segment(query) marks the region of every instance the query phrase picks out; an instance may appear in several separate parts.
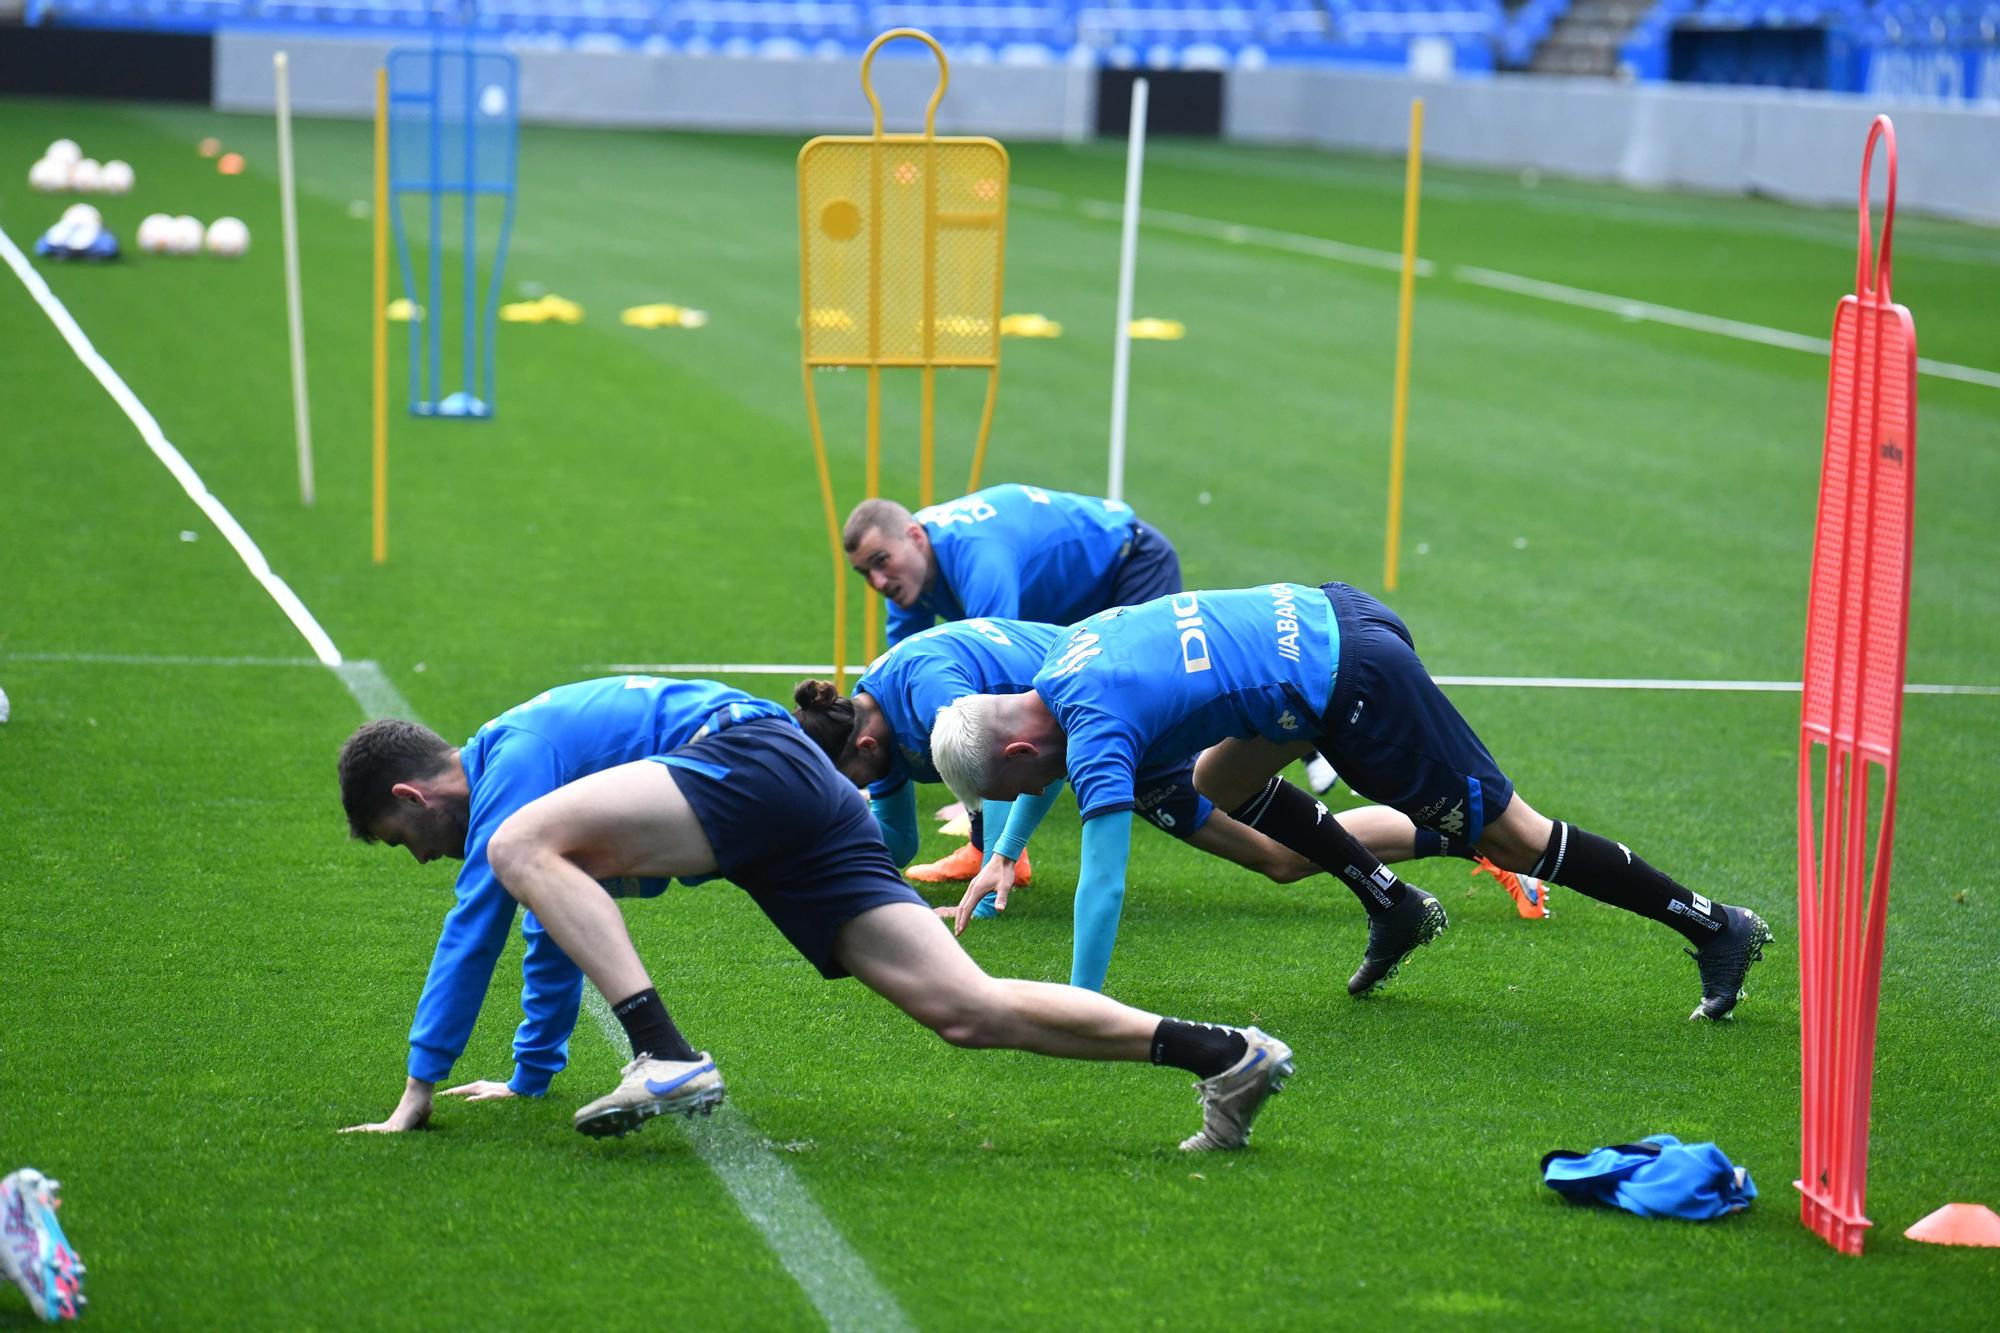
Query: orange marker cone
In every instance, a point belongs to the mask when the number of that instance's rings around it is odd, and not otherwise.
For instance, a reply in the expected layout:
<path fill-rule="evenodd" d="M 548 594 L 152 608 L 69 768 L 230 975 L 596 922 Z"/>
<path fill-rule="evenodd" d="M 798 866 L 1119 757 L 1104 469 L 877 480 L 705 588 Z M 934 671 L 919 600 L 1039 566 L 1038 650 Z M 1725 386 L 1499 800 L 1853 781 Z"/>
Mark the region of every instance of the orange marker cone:
<path fill-rule="evenodd" d="M 1904 1234 L 1907 1238 L 1928 1243 L 1964 1246 L 2000 1247 L 2000 1215 L 1982 1204 L 1952 1203 L 1938 1209 L 1907 1229 Z"/>
<path fill-rule="evenodd" d="M 245 164 L 241 154 L 230 152 L 222 155 L 217 161 L 217 169 L 220 174 L 229 175 L 237 175 L 243 172 Z"/>

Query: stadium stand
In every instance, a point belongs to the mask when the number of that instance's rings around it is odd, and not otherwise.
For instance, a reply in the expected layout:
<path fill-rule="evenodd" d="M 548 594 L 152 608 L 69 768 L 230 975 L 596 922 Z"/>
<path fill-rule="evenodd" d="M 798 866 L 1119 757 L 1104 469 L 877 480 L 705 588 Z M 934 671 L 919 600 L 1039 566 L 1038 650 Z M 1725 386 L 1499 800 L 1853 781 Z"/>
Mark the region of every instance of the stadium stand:
<path fill-rule="evenodd" d="M 934 33 L 962 62 L 1034 65 L 1063 63 L 1120 68 L 1227 69 L 1293 63 L 1339 63 L 1462 75 L 1505 69 L 1634 79 L 1854 91 L 1927 99 L 2000 101 L 2000 0 L 1528 0 L 1506 9 L 1499 0 L 905 0 L 479 0 L 475 31 L 512 44 L 790 59 L 851 55 L 887 27 L 914 26 Z M 460 19 L 456 0 L 30 0 L 28 22 L 198 32 L 222 28 L 305 28 L 406 34 Z"/>

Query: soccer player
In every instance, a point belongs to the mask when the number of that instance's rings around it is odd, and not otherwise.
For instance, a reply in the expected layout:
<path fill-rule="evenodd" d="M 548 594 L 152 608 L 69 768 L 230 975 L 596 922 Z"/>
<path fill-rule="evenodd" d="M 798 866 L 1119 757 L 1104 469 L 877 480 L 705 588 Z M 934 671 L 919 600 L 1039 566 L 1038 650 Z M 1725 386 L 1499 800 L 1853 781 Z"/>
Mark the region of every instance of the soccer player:
<path fill-rule="evenodd" d="M 1103 613 L 1070 628 L 1026 693 L 965 698 L 940 714 L 932 730 L 933 761 L 962 799 L 1011 799 L 1069 776 L 1085 821 L 1072 984 L 1101 985 L 1116 936 L 1136 772 L 1198 753 L 1196 785 L 1217 806 L 1344 879 L 1370 916 L 1366 955 L 1347 985 L 1358 996 L 1386 980 L 1408 954 L 1448 926 L 1436 898 L 1402 881 L 1306 793 L 1275 775 L 1316 747 L 1360 794 L 1403 811 L 1418 828 L 1418 854 L 1473 854 L 1661 922 L 1694 944 L 1703 995 L 1691 1018 L 1727 1017 L 1771 933 L 1756 912 L 1713 902 L 1679 884 L 1614 841 L 1541 815 L 1527 804 L 1422 666 L 1405 623 L 1377 599 L 1340 582 L 1318 588 L 1282 583 L 1242 590 L 1188 593 Z M 1006 862 L 996 857 L 972 884 L 959 914 L 961 927 L 976 893 L 1005 885 Z"/>
<path fill-rule="evenodd" d="M 987 977 L 897 872 L 860 794 L 779 706 L 711 682 L 625 676 L 551 689 L 489 723 L 461 750 L 413 723 L 382 720 L 360 728 L 342 750 L 339 779 L 351 832 L 364 839 L 407 848 L 421 864 L 444 855 L 466 862 L 413 1033 L 410 1084 L 391 1121 L 361 1129 L 412 1129 L 428 1118 L 432 1089 L 463 1045 L 518 900 L 536 925 L 541 1020 L 531 1050 L 537 1074 L 560 1065 L 580 994 L 579 967 L 609 1000 L 634 1050 L 615 1090 L 578 1110 L 574 1125 L 587 1135 L 626 1134 L 657 1113 L 711 1110 L 724 1096 L 715 1060 L 688 1045 L 641 964 L 607 885 L 728 877 L 746 890 L 797 949 L 829 979 L 853 975 L 956 1046 L 1014 1048 L 1079 1059 L 1151 1061 L 1196 1073 L 1204 1126 L 1181 1145 L 1191 1151 L 1242 1147 L 1258 1109 L 1293 1070 L 1289 1047 L 1259 1031 L 1188 1023 L 1144 1013 L 1085 990 Z M 507 1096 L 509 1088 L 486 1084 L 483 1095 Z"/>
<path fill-rule="evenodd" d="M 912 513 L 891 499 L 870 498 L 857 505 L 846 521 L 842 539 L 851 565 L 888 604 L 887 639 L 891 646 L 936 622 L 981 617 L 1067 625 L 1109 607 L 1135 603 L 1181 589 L 1180 559 L 1171 542 L 1123 502 L 1006 483 Z"/>
<path fill-rule="evenodd" d="M 852 567 L 889 603 L 886 638 L 891 646 L 934 623 L 975 618 L 1021 620 L 1066 626 L 1097 612 L 1183 591 L 1179 556 L 1170 540 L 1121 501 L 1005 483 L 912 513 L 891 499 L 870 498 L 857 505 L 844 524 L 843 543 Z M 983 863 L 978 848 L 969 843 L 943 860 L 911 871 L 913 878 L 932 880 L 970 879 Z M 1315 757 L 1308 776 L 1317 791 L 1332 785 L 1335 775 Z"/>
<path fill-rule="evenodd" d="M 841 696 L 831 682 L 807 679 L 795 689 L 795 717 L 849 779 L 869 790 L 871 807 L 897 864 L 905 863 L 917 848 L 915 782 L 941 782 L 931 758 L 930 727 L 938 712 L 958 699 L 979 694 L 1011 694 L 1029 690 L 1049 651 L 1068 631 L 1049 624 L 979 618 L 941 624 L 907 638 L 876 659 L 856 684 L 852 697 Z M 1138 776 L 1134 809 L 1152 824 L 1200 849 L 1256 871 L 1281 884 L 1322 873 L 1316 864 L 1216 810 L 1195 790 L 1192 761 Z M 1022 810 L 1009 819 L 1011 802 L 989 801 L 971 815 L 973 846 L 991 849 L 1014 865 L 1013 885 L 1023 884 L 1026 839 L 1056 796 L 1060 784 L 1051 784 L 1042 794 L 1021 799 Z M 1365 844 L 1379 841 L 1407 858 L 1413 825 L 1398 812 L 1375 806 L 1340 817 Z M 973 910 L 976 917 L 993 916 L 998 904 L 987 897 Z"/>

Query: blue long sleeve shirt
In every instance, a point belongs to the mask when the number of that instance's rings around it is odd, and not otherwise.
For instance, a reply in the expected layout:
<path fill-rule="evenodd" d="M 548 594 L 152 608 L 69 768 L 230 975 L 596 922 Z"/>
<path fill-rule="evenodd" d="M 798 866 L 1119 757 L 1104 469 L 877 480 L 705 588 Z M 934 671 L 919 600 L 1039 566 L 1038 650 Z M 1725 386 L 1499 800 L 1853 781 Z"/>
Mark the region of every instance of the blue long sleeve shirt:
<path fill-rule="evenodd" d="M 471 793 L 464 862 L 455 885 L 456 901 L 445 917 L 410 1032 L 409 1076 L 433 1083 L 444 1079 L 467 1044 L 512 925 L 517 903 L 493 875 L 486 853 L 491 836 L 513 811 L 579 777 L 681 747 L 705 727 L 715 729 L 755 717 L 788 717 L 779 705 L 712 682 L 650 677 L 613 677 L 554 688 L 486 723 L 460 751 Z M 519 1095 L 540 1095 L 565 1064 L 584 982 L 581 972 L 528 912 L 523 918 L 524 954 L 521 1021 L 514 1040 L 515 1070 L 508 1086 Z M 667 882 L 655 879 L 633 885 L 645 897 L 663 891 Z"/>
<path fill-rule="evenodd" d="M 1310 739 L 1331 700 L 1339 650 L 1338 627 L 1323 591 L 1289 583 L 1248 589 L 1183 593 L 1101 613 L 1070 627 L 1051 650 L 1033 685 L 1065 732 L 1067 772 L 1084 821 L 1082 861 L 1075 905 L 1072 984 L 1101 990 L 1111 957 L 1124 896 L 1137 775 L 1184 763 L 1221 739 L 1260 736 L 1280 742 Z"/>
<path fill-rule="evenodd" d="M 913 518 L 924 527 L 937 561 L 936 581 L 911 608 L 888 606 L 887 639 L 893 645 L 941 620 L 954 621 L 977 617 L 1068 625 L 1108 605 L 1118 569 L 1133 540 L 1134 512 L 1123 502 L 1006 483 L 918 511 Z"/>

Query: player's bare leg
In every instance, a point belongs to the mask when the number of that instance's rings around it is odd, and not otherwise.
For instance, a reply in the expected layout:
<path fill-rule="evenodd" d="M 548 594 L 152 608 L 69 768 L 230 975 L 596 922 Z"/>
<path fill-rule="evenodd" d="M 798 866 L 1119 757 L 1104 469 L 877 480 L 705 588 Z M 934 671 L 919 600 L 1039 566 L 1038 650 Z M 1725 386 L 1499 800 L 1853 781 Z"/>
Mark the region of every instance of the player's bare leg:
<path fill-rule="evenodd" d="M 496 875 L 515 898 L 535 913 L 549 935 L 609 1000 L 632 1041 L 635 1057 L 623 1070 L 618 1089 L 578 1110 L 576 1128 L 592 1135 L 629 1133 L 650 1116 L 669 1111 L 708 1112 L 723 1099 L 723 1083 L 712 1059 L 690 1048 L 670 1020 L 634 947 L 620 909 L 596 881 L 619 876 L 684 877 L 717 873 L 716 857 L 695 814 L 664 765 L 640 761 L 587 776 L 525 806 L 504 822 L 489 844 L 488 856 Z"/>
<path fill-rule="evenodd" d="M 1163 1058 L 1162 1046 L 1193 1041 L 1227 1048 L 1230 1058 L 1197 1084 L 1204 1108 L 1204 1128 L 1181 1145 L 1189 1151 L 1236 1148 L 1246 1142 L 1256 1112 L 1293 1071 L 1290 1048 L 1257 1029 L 1226 1029 L 1162 1019 L 1095 992 L 1065 985 L 991 978 L 968 956 L 941 920 L 917 904 L 888 904 L 862 913 L 843 926 L 835 945 L 838 961 L 857 978 L 953 1045 L 971 1048 L 1009 1048 L 1074 1059 L 1190 1064 Z"/>

